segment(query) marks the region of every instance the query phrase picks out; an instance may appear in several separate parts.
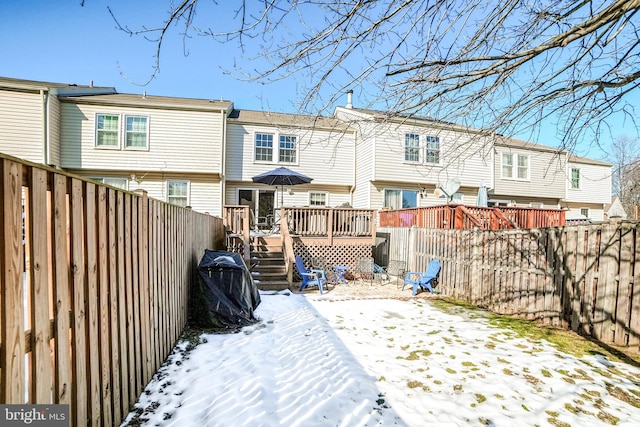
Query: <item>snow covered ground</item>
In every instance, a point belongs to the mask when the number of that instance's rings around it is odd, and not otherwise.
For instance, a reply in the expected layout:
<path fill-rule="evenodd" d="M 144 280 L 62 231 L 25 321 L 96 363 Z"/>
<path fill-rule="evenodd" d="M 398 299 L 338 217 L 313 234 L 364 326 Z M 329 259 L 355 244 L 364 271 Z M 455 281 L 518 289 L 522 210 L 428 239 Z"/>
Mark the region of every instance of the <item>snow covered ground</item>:
<path fill-rule="evenodd" d="M 284 293 L 261 293 L 262 302 L 255 313 L 262 321 L 233 334 L 208 334 L 200 336 L 200 345 L 179 342 L 167 363 L 156 375 L 123 425 L 196 426 L 465 426 L 469 425 L 522 426 L 640 426 L 640 369 L 628 364 L 611 362 L 599 354 L 578 358 L 560 352 L 548 343 L 519 338 L 513 332 L 492 327 L 480 312 L 461 309 L 457 315 L 443 313 L 424 299 L 335 299 L 328 295 Z"/>

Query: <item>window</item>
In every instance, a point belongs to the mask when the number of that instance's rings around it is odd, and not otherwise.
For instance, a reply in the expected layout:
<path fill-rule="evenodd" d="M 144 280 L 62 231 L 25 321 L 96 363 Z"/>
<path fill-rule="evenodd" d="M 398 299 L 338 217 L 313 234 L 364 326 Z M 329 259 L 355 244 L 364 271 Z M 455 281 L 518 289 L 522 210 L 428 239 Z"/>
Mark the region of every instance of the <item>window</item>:
<path fill-rule="evenodd" d="M 93 180 L 98 182 L 118 188 L 123 190 L 127 190 L 128 188 L 128 180 L 125 178 L 120 178 L 100 177 L 94 177 Z"/>
<path fill-rule="evenodd" d="M 502 153 L 502 178 L 522 180 L 529 180 L 529 157 L 525 155 L 509 153 Z"/>
<path fill-rule="evenodd" d="M 419 162 L 419 134 L 405 134 L 405 146 L 404 148 L 405 152 L 404 156 L 405 161 L 414 162 Z"/>
<path fill-rule="evenodd" d="M 309 195 L 309 206 L 327 206 L 327 193 L 321 192 L 310 192 Z"/>
<path fill-rule="evenodd" d="M 393 189 L 391 190 L 384 190 L 384 206 L 392 209 L 396 209 L 417 207 L 418 191 L 408 190 L 399 190 Z"/>
<path fill-rule="evenodd" d="M 255 161 L 266 161 L 270 162 L 273 161 L 273 134 L 256 133 L 255 138 Z"/>
<path fill-rule="evenodd" d="M 176 181 L 167 181 L 167 201 L 172 204 L 184 207 L 188 206 L 188 199 L 189 181 Z"/>
<path fill-rule="evenodd" d="M 286 135 L 280 135 L 279 140 L 279 162 L 284 163 L 296 163 L 296 136 Z"/>
<path fill-rule="evenodd" d="M 148 121 L 147 117 L 127 116 L 126 119 L 125 144 L 125 148 L 147 149 L 148 144 Z"/>
<path fill-rule="evenodd" d="M 98 114 L 96 117 L 96 136 L 95 145 L 96 147 L 115 148 L 119 148 L 119 115 Z"/>
<path fill-rule="evenodd" d="M 456 192 L 451 197 L 451 202 L 455 204 L 464 204 L 464 196 L 462 193 Z"/>
<path fill-rule="evenodd" d="M 571 171 L 571 188 L 574 189 L 579 189 L 580 187 L 580 169 L 576 168 L 572 168 Z"/>
<path fill-rule="evenodd" d="M 425 145 L 426 143 L 425 161 L 426 163 L 439 164 L 440 162 L 440 148 L 439 137 L 435 136 L 426 136 Z"/>
<path fill-rule="evenodd" d="M 581 215 L 582 215 L 587 218 L 589 218 L 589 208 L 581 208 L 580 211 Z"/>

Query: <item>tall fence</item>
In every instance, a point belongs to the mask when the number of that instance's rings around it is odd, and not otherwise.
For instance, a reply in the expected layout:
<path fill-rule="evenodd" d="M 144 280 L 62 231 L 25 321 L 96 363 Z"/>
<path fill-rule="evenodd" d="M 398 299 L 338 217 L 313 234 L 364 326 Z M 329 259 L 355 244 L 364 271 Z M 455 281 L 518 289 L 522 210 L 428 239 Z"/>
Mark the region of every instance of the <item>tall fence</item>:
<path fill-rule="evenodd" d="M 190 284 L 195 267 L 206 248 L 222 247 L 224 235 L 222 220 L 135 194 L 96 184 L 50 169 L 2 156 L 0 160 L 0 370 L 0 403 L 70 404 L 71 425 L 118 425 L 171 350 L 186 323 Z"/>
<path fill-rule="evenodd" d="M 406 260 L 409 271 L 424 271 L 429 261 L 435 257 L 443 263 L 438 286 L 444 293 L 497 313 L 517 316 L 577 331 L 605 343 L 623 346 L 640 346 L 640 222 L 634 221 L 608 223 L 524 230 L 485 231 L 481 230 L 452 230 L 417 228 L 379 228 L 381 232 L 390 233 L 389 259 Z"/>

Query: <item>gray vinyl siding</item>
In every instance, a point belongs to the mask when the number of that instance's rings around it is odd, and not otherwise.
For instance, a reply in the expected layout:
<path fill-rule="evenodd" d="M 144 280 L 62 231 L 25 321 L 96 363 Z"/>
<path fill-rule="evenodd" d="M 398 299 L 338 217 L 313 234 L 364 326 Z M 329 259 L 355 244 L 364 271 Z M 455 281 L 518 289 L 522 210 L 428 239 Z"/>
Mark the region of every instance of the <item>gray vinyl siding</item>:
<path fill-rule="evenodd" d="M 502 198 L 510 196 L 520 196 L 556 199 L 564 199 L 566 194 L 566 155 L 552 152 L 497 146 L 495 155 L 494 182 L 494 191 L 490 198 Z M 529 172 L 530 176 L 528 180 L 520 180 L 502 177 L 502 153 L 511 153 L 529 156 Z M 514 162 L 518 161 L 514 157 Z"/>
<path fill-rule="evenodd" d="M 44 135 L 43 128 L 44 124 L 43 101 L 40 93 L 30 93 L 4 90 L 0 90 L 0 152 L 38 163 L 44 163 Z"/>
<path fill-rule="evenodd" d="M 284 166 L 313 178 L 311 185 L 314 188 L 321 185 L 331 185 L 352 186 L 354 181 L 353 163 L 354 155 L 354 133 L 330 132 L 322 130 L 281 128 L 262 125 L 235 124 L 229 123 L 227 128 L 226 165 L 225 175 L 228 181 L 252 182 L 252 177 L 280 166 Z M 256 133 L 274 133 L 274 150 L 278 143 L 278 135 L 295 135 L 297 139 L 297 160 L 295 164 L 272 162 L 254 162 L 254 145 Z"/>
<path fill-rule="evenodd" d="M 104 107 L 63 102 L 62 107 L 62 127 L 61 132 L 63 143 L 61 158 L 62 167 L 68 168 L 99 169 L 205 173 L 220 173 L 222 157 L 223 122 L 222 113 L 121 107 Z M 148 150 L 144 151 L 122 149 L 124 115 L 138 115 L 148 117 Z M 95 148 L 95 122 L 97 113 L 104 114 L 121 114 L 120 126 L 121 130 L 119 149 Z"/>
<path fill-rule="evenodd" d="M 612 179 L 611 180 L 612 170 L 611 166 L 569 162 L 567 166 L 567 195 L 566 199 L 568 202 L 599 203 L 611 203 Z M 571 189 L 571 171 L 574 167 L 580 170 L 580 189 Z"/>

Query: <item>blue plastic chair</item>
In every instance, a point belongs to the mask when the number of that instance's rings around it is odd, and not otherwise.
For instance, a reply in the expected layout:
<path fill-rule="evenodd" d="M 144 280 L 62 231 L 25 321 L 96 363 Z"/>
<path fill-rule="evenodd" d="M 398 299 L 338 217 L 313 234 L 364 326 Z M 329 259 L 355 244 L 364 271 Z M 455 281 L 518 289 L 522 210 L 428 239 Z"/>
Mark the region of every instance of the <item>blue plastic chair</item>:
<path fill-rule="evenodd" d="M 441 266 L 439 260 L 435 259 L 429 262 L 426 272 L 410 272 L 406 273 L 404 283 L 402 291 L 408 283 L 413 286 L 413 290 L 412 295 L 416 295 L 419 286 L 423 290 L 427 290 L 432 293 L 435 293 L 431 284 L 437 279 Z"/>
<path fill-rule="evenodd" d="M 324 271 L 314 269 L 308 270 L 305 268 L 303 259 L 298 254 L 295 258 L 295 264 L 298 272 L 302 279 L 302 282 L 300 287 L 300 291 L 307 287 L 312 286 L 318 286 L 321 295 L 323 292 L 323 287 L 327 282 Z"/>

